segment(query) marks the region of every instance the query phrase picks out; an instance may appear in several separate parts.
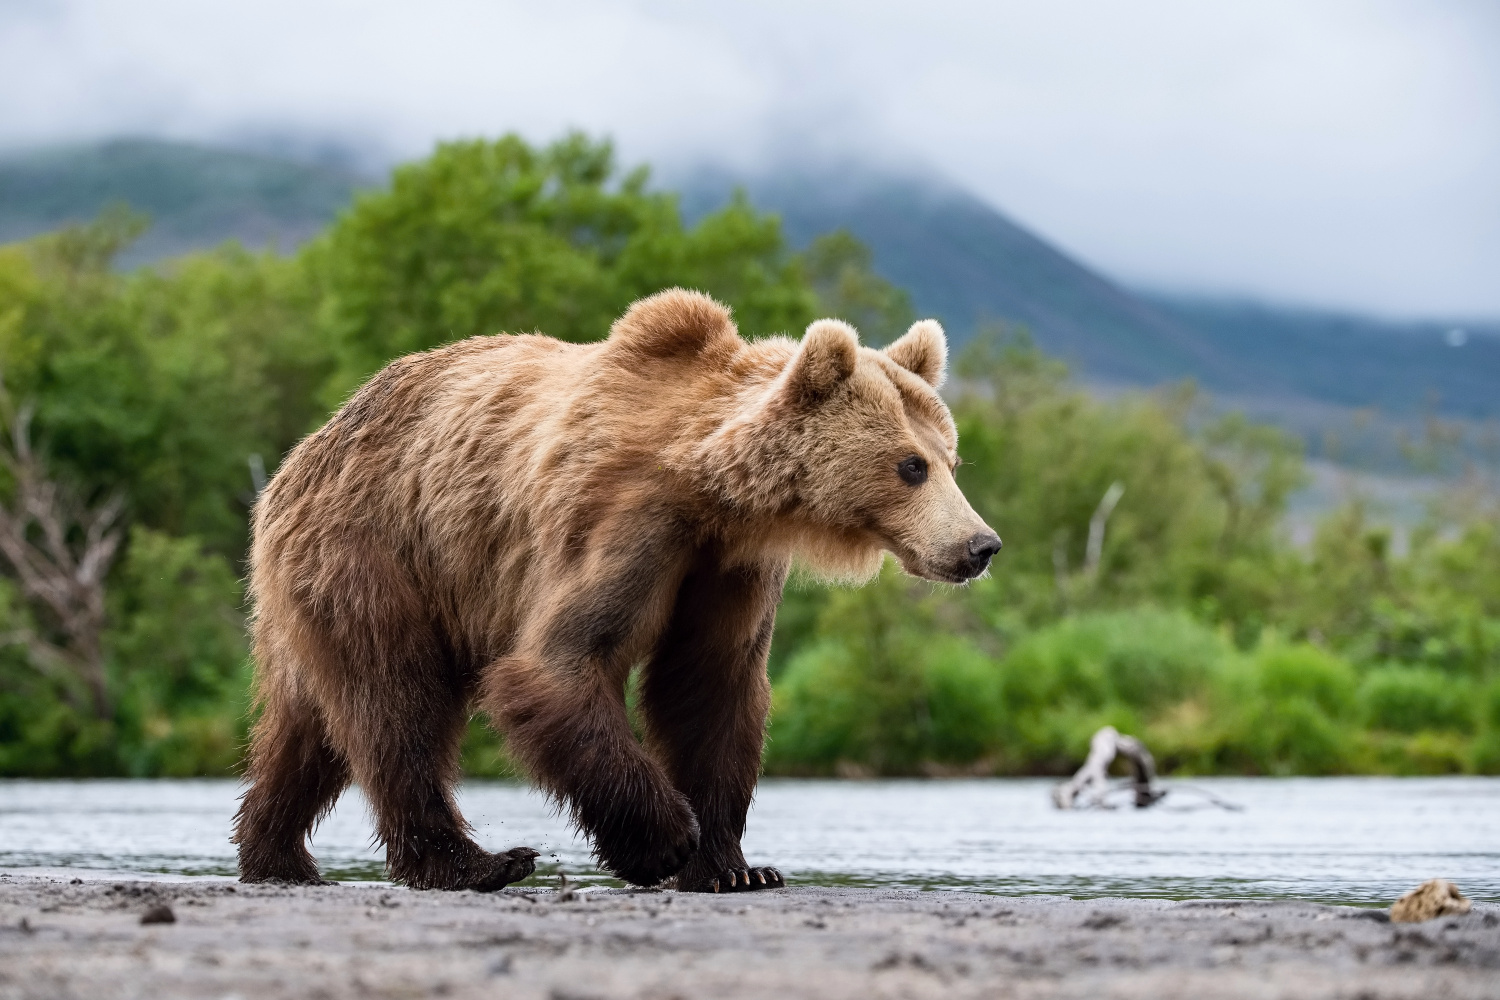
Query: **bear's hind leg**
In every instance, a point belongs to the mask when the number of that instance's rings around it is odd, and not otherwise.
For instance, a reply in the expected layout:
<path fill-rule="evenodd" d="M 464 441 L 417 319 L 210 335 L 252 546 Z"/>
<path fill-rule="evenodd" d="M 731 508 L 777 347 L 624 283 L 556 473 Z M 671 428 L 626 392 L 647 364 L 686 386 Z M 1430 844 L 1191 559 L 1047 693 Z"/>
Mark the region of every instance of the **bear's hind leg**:
<path fill-rule="evenodd" d="M 236 815 L 234 840 L 238 845 L 241 881 L 304 884 L 323 884 L 317 865 L 305 843 L 317 821 L 330 809 L 350 781 L 348 765 L 329 743 L 326 728 L 316 708 L 301 699 L 273 692 L 254 728 L 246 776 L 251 783 Z"/>
<path fill-rule="evenodd" d="M 396 700 L 387 692 L 367 691 L 368 697 L 360 697 L 343 734 L 355 779 L 369 799 L 376 817 L 378 838 L 387 848 L 387 868 L 392 879 L 415 889 L 494 891 L 531 875 L 537 851 L 522 847 L 499 853 L 487 852 L 468 837 L 469 827 L 458 811 L 451 791 L 458 777 L 460 744 L 467 717 L 465 696 L 434 681 Z"/>

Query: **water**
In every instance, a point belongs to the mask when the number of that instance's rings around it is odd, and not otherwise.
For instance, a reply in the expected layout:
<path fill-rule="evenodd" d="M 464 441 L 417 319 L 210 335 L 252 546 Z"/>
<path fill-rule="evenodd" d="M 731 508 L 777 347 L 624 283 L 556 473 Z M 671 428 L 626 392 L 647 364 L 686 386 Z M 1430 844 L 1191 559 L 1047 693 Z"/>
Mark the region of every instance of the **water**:
<path fill-rule="evenodd" d="M 1383 906 L 1430 876 L 1450 878 L 1475 900 L 1500 901 L 1500 778 L 1339 778 L 1335 779 L 1204 779 L 1193 784 L 1244 807 L 1242 811 L 1182 807 L 1203 801 L 1181 790 L 1153 809 L 1065 813 L 1051 808 L 1047 781 L 1003 780 L 838 782 L 765 780 L 761 785 L 744 840 L 750 861 L 780 866 L 793 884 L 896 885 L 1005 893 L 1186 898 L 1288 898 Z M 0 870 L 77 869 L 172 876 L 234 875 L 236 861 L 227 835 L 240 786 L 231 781 L 0 781 Z M 536 792 L 512 783 L 470 782 L 460 790 L 460 802 L 481 843 L 493 850 L 523 844 L 542 850 L 538 879 L 553 883 L 559 865 L 577 882 L 608 883 L 591 865 L 587 846 Z M 350 881 L 384 878 L 364 800 L 352 791 L 317 831 L 312 848 L 329 876 Z"/>

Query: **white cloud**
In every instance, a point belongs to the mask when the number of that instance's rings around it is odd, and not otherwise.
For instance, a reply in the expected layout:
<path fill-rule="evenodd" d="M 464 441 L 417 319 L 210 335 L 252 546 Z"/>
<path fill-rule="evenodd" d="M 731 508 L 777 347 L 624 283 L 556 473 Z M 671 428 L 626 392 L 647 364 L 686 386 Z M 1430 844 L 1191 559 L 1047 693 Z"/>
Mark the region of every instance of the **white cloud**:
<path fill-rule="evenodd" d="M 1403 313 L 1500 314 L 1500 40 L 1498 9 L 1484 3 L 1269 0 L 1231 5 L 1182 0 L 1025 2 L 821 3 L 558 2 L 547 4 L 446 0 L 421 3 L 265 0 L 239 6 L 176 0 L 31 2 L 0 5 L 0 143 L 12 145 L 133 132 L 210 139 L 276 132 L 374 142 L 394 156 L 418 155 L 437 138 L 518 130 L 540 140 L 571 126 L 616 136 L 626 158 L 678 164 L 710 157 L 748 165 L 776 157 L 854 153 L 928 163 L 1106 271 L 1130 281 Z"/>

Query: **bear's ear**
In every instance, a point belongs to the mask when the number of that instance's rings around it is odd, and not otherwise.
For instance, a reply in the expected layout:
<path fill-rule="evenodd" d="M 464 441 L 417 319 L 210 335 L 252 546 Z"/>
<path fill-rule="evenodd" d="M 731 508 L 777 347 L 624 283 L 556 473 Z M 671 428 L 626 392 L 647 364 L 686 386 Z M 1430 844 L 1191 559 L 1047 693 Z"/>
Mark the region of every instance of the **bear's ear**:
<path fill-rule="evenodd" d="M 808 328 L 795 355 L 790 362 L 787 374 L 787 390 L 800 402 L 814 403 L 823 399 L 854 372 L 858 355 L 858 341 L 856 332 L 851 326 L 839 320 L 826 319 L 813 322 Z"/>
<path fill-rule="evenodd" d="M 716 341 L 738 342 L 738 334 L 727 308 L 705 294 L 673 287 L 636 302 L 610 327 L 609 342 L 655 358 L 697 354 Z"/>
<path fill-rule="evenodd" d="M 921 378 L 934 388 L 940 387 L 946 376 L 947 347 L 944 331 L 936 320 L 924 320 L 913 324 L 903 336 L 885 348 L 884 353 L 897 364 Z"/>

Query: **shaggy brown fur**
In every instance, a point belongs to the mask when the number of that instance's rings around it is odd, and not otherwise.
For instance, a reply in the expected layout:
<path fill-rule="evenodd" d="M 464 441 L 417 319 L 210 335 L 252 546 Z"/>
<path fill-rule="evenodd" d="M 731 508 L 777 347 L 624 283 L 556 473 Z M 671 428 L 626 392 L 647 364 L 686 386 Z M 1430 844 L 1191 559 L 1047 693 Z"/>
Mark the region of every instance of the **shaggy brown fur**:
<path fill-rule="evenodd" d="M 953 485 L 956 434 L 938 393 L 947 350 L 938 324 L 923 322 L 882 353 L 858 346 L 853 329 L 832 320 L 812 324 L 803 340 L 741 341 L 725 309 L 703 295 L 673 290 L 636 303 L 600 344 L 570 345 L 537 335 L 477 338 L 393 362 L 289 455 L 255 507 L 252 566 L 258 694 L 264 711 L 253 732 L 246 795 L 235 824 L 244 881 L 314 882 L 320 877 L 305 838 L 351 780 L 372 802 L 391 877 L 414 887 L 494 889 L 530 874 L 536 852 L 523 848 L 493 855 L 473 844 L 453 801 L 459 742 L 471 704 L 480 707 L 506 736 L 508 749 L 541 786 L 567 804 L 606 868 L 629 882 L 711 890 L 779 884 L 775 868 L 749 868 L 738 846 L 759 768 L 770 691 L 764 666 L 781 589 L 794 555 L 831 577 L 868 577 L 888 549 L 914 574 L 955 583 L 981 573 L 1000 544 Z M 633 737 L 624 707 L 625 680 L 641 664 L 645 745 Z"/>

